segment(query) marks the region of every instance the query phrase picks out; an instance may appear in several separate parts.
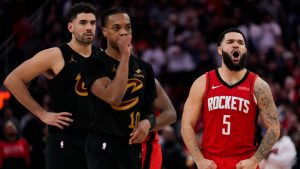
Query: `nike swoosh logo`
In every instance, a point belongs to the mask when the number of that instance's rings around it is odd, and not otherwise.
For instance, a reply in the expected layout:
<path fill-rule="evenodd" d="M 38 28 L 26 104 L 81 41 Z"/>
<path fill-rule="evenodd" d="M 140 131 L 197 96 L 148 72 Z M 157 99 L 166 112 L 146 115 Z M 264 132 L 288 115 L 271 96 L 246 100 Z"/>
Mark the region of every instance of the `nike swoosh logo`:
<path fill-rule="evenodd" d="M 214 86 L 213 84 L 212 89 L 215 89 L 221 87 L 223 85 Z"/>

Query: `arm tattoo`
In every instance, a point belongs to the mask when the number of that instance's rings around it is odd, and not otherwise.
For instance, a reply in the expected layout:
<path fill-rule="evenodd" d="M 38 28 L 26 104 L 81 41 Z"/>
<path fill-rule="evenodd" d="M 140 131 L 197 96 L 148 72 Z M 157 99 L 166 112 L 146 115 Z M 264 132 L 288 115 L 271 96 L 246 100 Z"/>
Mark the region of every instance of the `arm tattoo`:
<path fill-rule="evenodd" d="M 258 107 L 260 112 L 263 117 L 263 119 L 268 125 L 272 125 L 277 122 L 278 122 L 278 116 L 277 109 L 273 100 L 271 92 L 267 84 L 263 82 L 258 82 L 257 86 L 255 88 L 254 93 L 257 99 Z"/>
<path fill-rule="evenodd" d="M 260 114 L 263 122 L 267 130 L 258 149 L 254 155 L 259 162 L 267 155 L 277 140 L 279 136 L 279 123 L 277 109 L 272 97 L 272 94 L 270 89 L 266 82 L 265 82 L 260 79 L 258 79 L 257 84 L 256 82 L 254 92 L 256 99 L 257 97 L 257 102 Z"/>
<path fill-rule="evenodd" d="M 259 147 L 254 156 L 256 157 L 256 158 L 259 162 L 264 159 L 264 158 L 269 152 L 275 143 L 277 139 L 277 136 L 274 130 L 274 129 L 269 130 L 271 131 L 267 131 L 263 138 L 261 143 Z"/>

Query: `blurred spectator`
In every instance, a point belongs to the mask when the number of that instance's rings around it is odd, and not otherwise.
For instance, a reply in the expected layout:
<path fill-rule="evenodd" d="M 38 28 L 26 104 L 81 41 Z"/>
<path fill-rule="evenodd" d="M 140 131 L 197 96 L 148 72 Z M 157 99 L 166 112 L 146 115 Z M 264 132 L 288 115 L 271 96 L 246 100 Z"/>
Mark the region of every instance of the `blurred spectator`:
<path fill-rule="evenodd" d="M 258 9 L 262 11 L 266 11 L 274 18 L 276 22 L 280 23 L 280 24 L 284 22 L 285 14 L 284 9 L 283 11 L 283 6 L 280 1 L 281 0 L 263 0 L 259 2 Z"/>
<path fill-rule="evenodd" d="M 166 61 L 166 57 L 164 52 L 159 45 L 158 45 L 153 42 L 151 44 L 150 42 L 150 47 L 148 48 L 143 52 L 142 59 L 147 62 L 151 64 L 153 68 L 154 73 L 156 77 L 159 77 L 162 67 L 164 66 Z"/>
<path fill-rule="evenodd" d="M 3 133 L 4 135 L 4 139 L 0 141 L 0 165 L 1 169 L 27 169 L 29 166 L 29 148 L 26 140 L 20 137 L 19 133 L 16 126 L 11 120 L 7 120 L 4 124 L 4 128 Z"/>
<path fill-rule="evenodd" d="M 284 86 L 283 91 L 284 89 L 285 93 L 283 97 L 285 96 L 287 99 L 288 100 L 292 103 L 296 103 L 297 93 L 296 88 L 295 84 L 296 85 L 295 79 L 293 77 L 289 76 L 287 76 L 284 81 Z"/>
<path fill-rule="evenodd" d="M 178 14 L 174 13 L 170 13 L 168 17 L 168 20 L 166 21 L 165 30 L 166 40 L 168 45 L 173 44 L 175 42 L 176 36 L 177 36 L 181 33 L 183 32 L 183 28 L 182 27 L 179 23 L 179 21 Z"/>
<path fill-rule="evenodd" d="M 28 112 L 27 114 L 23 116 L 21 120 L 21 124 L 22 134 L 27 141 L 30 146 L 30 169 L 44 169 L 45 167 L 45 160 L 44 151 L 46 146 L 46 142 L 48 137 L 48 130 L 46 125 L 34 117 L 32 113 Z M 42 100 L 41 105 L 42 105 L 44 109 L 49 111 L 50 97 L 47 93 Z"/>
<path fill-rule="evenodd" d="M 32 35 L 32 27 L 27 17 L 23 16 L 13 25 L 13 31 L 17 36 L 17 40 L 16 44 L 17 48 L 21 49 L 28 40 Z"/>
<path fill-rule="evenodd" d="M 22 133 L 24 137 L 27 140 L 30 147 L 30 169 L 44 169 L 45 167 L 45 162 L 44 151 L 45 149 L 48 132 L 47 126 L 45 125 L 40 121 L 33 117 L 31 112 L 29 113 L 32 117 L 32 118 L 28 119 L 28 121 L 24 127 L 24 128 Z"/>
<path fill-rule="evenodd" d="M 185 88 L 189 87 L 193 80 L 195 75 L 196 75 L 194 71 L 196 70 L 196 64 L 193 60 L 191 55 L 188 51 L 184 50 L 182 46 L 178 45 L 172 45 L 170 46 L 169 46 L 166 53 L 167 55 L 166 74 L 165 79 L 168 84 L 173 87 L 178 87 L 180 91 L 181 89 L 179 88 Z"/>
<path fill-rule="evenodd" d="M 2 120 L 0 122 L 2 126 L 0 127 L 3 127 L 5 122 L 9 120 L 13 122 L 16 126 L 19 131 L 20 127 L 19 129 L 20 125 L 19 127 L 19 121 L 14 115 L 12 109 L 8 106 L 4 108 L 4 112 Z"/>
<path fill-rule="evenodd" d="M 269 50 L 274 48 L 277 41 L 279 36 L 281 36 L 282 32 L 280 25 L 276 22 L 275 21 L 270 13 L 266 12 L 267 13 L 263 14 L 263 21 L 261 25 L 260 26 L 262 30 L 259 41 L 258 42 L 259 51 L 264 54 L 268 52 Z"/>

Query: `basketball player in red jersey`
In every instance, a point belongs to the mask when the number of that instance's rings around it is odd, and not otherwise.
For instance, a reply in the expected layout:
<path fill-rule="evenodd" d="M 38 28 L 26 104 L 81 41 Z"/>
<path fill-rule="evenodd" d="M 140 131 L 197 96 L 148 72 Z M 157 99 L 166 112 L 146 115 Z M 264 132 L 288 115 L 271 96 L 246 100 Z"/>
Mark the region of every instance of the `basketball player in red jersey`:
<path fill-rule="evenodd" d="M 157 131 L 157 130 L 162 129 L 162 128 L 175 122 L 176 120 L 176 113 L 175 109 L 166 93 L 161 85 L 158 80 L 155 80 L 156 91 L 157 95 L 156 99 L 154 101 L 154 108 L 157 110 L 156 115 L 156 124 L 154 128 L 151 130 L 155 132 L 150 132 L 148 136 L 144 142 L 142 144 L 142 163 L 143 169 L 160 169 L 162 164 L 162 156 L 161 147 L 159 143 L 159 137 Z"/>
<path fill-rule="evenodd" d="M 255 74 L 249 71 L 245 67 L 245 63 L 247 50 L 245 38 L 242 32 L 237 29 L 228 29 L 220 35 L 218 42 L 218 52 L 222 57 L 222 66 L 219 68 L 206 73 L 198 78 L 193 84 L 185 104 L 181 125 L 182 125 L 181 132 L 184 141 L 196 164 L 199 169 L 259 169 L 259 163 L 269 152 L 279 136 L 280 128 L 277 111 L 270 88 L 267 83 Z M 260 145 L 259 146 L 255 138 L 256 126 L 258 115 L 259 115 L 266 130 Z M 203 122 L 203 135 L 200 149 L 193 128 L 200 116 Z"/>

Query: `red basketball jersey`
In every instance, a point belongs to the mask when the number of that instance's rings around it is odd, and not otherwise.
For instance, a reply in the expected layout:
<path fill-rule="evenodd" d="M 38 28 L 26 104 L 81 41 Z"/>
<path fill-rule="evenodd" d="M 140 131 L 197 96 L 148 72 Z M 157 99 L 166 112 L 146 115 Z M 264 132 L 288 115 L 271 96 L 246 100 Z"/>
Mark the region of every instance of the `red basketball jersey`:
<path fill-rule="evenodd" d="M 231 86 L 222 80 L 217 69 L 206 73 L 206 89 L 203 97 L 202 114 L 204 131 L 201 146 L 201 150 L 204 155 L 207 154 L 226 157 L 237 156 L 248 156 L 253 154 L 257 147 L 255 134 L 256 132 L 256 123 L 258 115 L 258 111 L 256 103 L 254 99 L 254 85 L 257 75 L 249 71 L 248 70 L 243 79 L 234 85 Z"/>

